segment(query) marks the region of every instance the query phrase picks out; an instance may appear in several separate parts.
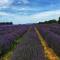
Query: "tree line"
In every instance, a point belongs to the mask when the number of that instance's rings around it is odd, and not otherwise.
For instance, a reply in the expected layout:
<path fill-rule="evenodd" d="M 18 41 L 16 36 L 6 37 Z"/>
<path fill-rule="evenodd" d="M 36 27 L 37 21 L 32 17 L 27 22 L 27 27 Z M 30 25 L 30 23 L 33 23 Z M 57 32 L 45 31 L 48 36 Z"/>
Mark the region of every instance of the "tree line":
<path fill-rule="evenodd" d="M 0 25 L 12 25 L 14 23 L 10 22 L 0 22 Z"/>
<path fill-rule="evenodd" d="M 54 19 L 47 21 L 43 22 L 39 22 L 39 24 L 49 24 L 56 23 L 60 24 L 60 16 L 58 20 L 58 21 L 55 19 Z"/>

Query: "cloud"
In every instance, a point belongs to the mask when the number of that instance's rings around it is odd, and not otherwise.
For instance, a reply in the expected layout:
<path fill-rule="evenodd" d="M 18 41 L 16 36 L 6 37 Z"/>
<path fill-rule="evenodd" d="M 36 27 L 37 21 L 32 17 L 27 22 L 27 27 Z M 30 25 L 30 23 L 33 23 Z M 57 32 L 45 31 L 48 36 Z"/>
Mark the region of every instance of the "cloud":
<path fill-rule="evenodd" d="M 0 0 L 0 6 L 2 6 L 8 4 L 8 0 Z"/>
<path fill-rule="evenodd" d="M 10 6 L 12 4 L 13 0 L 0 0 L 0 10 L 2 8 L 6 8 Z"/>
<path fill-rule="evenodd" d="M 28 4 L 30 2 L 27 0 L 23 0 L 21 1 L 25 4 Z"/>
<path fill-rule="evenodd" d="M 58 19 L 58 18 L 60 15 L 60 10 L 56 10 L 54 11 L 50 11 L 40 12 L 36 14 L 28 15 L 21 15 L 9 13 L 4 12 L 0 12 L 0 22 L 9 21 L 11 21 L 15 24 L 21 24 L 32 23 L 36 23 L 40 21 L 44 21 L 52 19 Z"/>
<path fill-rule="evenodd" d="M 28 0 L 14 0 L 13 5 L 18 6 L 27 6 L 25 5 L 30 3 L 30 1 Z"/>
<path fill-rule="evenodd" d="M 4 16 L 8 15 L 8 14 L 4 12 L 0 12 L 0 16 Z"/>
<path fill-rule="evenodd" d="M 1 7 L 0 12 L 4 12 L 9 13 L 22 15 L 31 15 L 36 13 L 40 10 L 42 10 L 37 8 L 36 10 L 36 8 L 26 7 L 19 7 L 11 6 L 13 7 L 6 8 L 2 8 Z"/>
<path fill-rule="evenodd" d="M 60 10 L 57 10 L 53 11 L 47 11 L 35 14 L 32 16 L 34 20 L 35 19 L 38 23 L 40 21 L 44 21 L 52 19 L 58 19 L 58 18 L 60 15 Z"/>
<path fill-rule="evenodd" d="M 32 16 L 24 15 L 18 15 L 9 13 L 1 12 L 0 13 L 0 22 L 12 21 L 14 24 L 22 24 L 29 23 L 33 23 Z"/>

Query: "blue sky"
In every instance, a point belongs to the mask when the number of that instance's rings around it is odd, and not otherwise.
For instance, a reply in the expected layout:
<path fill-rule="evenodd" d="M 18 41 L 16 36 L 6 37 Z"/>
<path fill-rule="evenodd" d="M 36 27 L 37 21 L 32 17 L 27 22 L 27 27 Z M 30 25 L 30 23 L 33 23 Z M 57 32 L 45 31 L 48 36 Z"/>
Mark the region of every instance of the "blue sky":
<path fill-rule="evenodd" d="M 51 19 L 58 19 L 58 18 L 60 15 L 60 0 L 0 0 L 0 22 L 12 21 L 14 24 L 20 24 L 31 23 L 35 23 L 41 21 L 43 21 Z"/>

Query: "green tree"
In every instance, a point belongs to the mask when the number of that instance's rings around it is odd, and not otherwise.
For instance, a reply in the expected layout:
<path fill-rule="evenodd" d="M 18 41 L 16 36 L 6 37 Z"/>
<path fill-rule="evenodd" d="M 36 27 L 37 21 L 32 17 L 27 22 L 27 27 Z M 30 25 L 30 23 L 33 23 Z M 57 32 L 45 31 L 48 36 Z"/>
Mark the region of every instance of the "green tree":
<path fill-rule="evenodd" d="M 58 22 L 60 25 L 60 16 Z"/>
<path fill-rule="evenodd" d="M 56 23 L 58 22 L 54 19 L 47 21 L 44 22 L 48 24 Z"/>

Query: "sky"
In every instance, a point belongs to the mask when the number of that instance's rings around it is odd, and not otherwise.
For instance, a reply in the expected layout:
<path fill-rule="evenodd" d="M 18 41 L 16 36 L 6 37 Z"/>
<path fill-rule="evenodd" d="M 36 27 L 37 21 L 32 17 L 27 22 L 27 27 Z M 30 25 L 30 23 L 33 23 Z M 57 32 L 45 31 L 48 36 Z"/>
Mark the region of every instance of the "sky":
<path fill-rule="evenodd" d="M 40 21 L 41 22 L 48 20 L 55 19 L 59 20 L 58 19 L 58 18 L 60 15 L 60 0 L 0 0 L 0 22 L 11 22 L 11 21 L 15 24 L 21 24 L 32 23 L 36 23 Z"/>

